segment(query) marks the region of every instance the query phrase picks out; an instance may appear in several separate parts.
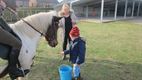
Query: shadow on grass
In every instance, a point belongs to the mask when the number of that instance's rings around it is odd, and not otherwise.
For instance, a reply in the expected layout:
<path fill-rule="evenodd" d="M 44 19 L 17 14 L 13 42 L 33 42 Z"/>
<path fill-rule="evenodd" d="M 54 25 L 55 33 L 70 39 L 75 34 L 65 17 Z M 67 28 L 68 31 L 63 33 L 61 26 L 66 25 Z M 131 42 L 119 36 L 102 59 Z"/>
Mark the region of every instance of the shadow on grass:
<path fill-rule="evenodd" d="M 124 63 L 108 60 L 89 59 L 91 58 L 87 59 L 86 58 L 86 63 L 81 66 L 81 74 L 84 80 L 141 80 L 142 78 L 142 64 L 134 63 Z M 40 57 L 38 56 L 34 58 L 35 62 L 35 63 L 31 70 L 31 71 L 28 76 L 28 80 L 59 80 L 59 76 L 58 69 L 61 64 L 65 64 L 72 65 L 67 61 L 63 61 L 59 59 L 55 58 L 54 59 L 50 57 L 48 59 L 47 55 L 46 57 Z"/>
<path fill-rule="evenodd" d="M 81 74 L 84 79 L 85 80 L 141 80 L 142 76 L 142 64 L 134 63 L 123 63 L 109 60 L 87 59 L 86 58 L 86 63 L 81 66 Z M 31 78 L 32 76 L 36 76 L 41 78 L 41 80 L 59 80 L 58 68 L 61 64 L 65 64 L 72 65 L 67 61 L 63 61 L 55 58 L 55 59 L 43 57 L 36 57 L 36 61 L 40 63 L 35 64 L 35 65 L 32 69 L 32 71 L 30 75 L 29 76 L 30 80 L 36 80 Z"/>
<path fill-rule="evenodd" d="M 54 58 L 54 59 L 51 57 L 47 58 L 47 56 L 45 57 L 38 56 L 34 58 L 35 62 L 31 70 L 31 72 L 28 76 L 28 79 L 33 80 L 59 80 L 59 73 L 58 69 L 61 64 L 66 64 L 70 65 L 71 64 L 67 61 L 62 61 L 62 59 L 60 59 Z"/>
<path fill-rule="evenodd" d="M 82 69 L 82 73 L 85 79 L 86 80 L 141 80 L 142 76 L 142 64 L 134 63 L 123 63 L 114 61 L 106 60 L 102 60 L 88 59 L 88 60 L 85 65 L 84 65 Z"/>

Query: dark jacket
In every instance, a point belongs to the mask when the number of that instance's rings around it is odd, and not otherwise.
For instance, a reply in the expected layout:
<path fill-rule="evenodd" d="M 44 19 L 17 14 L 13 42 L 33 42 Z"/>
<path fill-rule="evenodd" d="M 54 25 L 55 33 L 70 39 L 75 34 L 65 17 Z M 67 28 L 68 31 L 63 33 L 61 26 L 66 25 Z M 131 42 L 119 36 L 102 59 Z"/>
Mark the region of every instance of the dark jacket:
<path fill-rule="evenodd" d="M 12 31 L 12 29 L 10 27 L 2 17 L 0 17 L 0 27 L 1 27 L 5 30 L 11 33 Z"/>
<path fill-rule="evenodd" d="M 65 50 L 64 53 L 65 54 L 70 54 L 70 59 L 69 59 L 73 64 L 78 63 L 76 64 L 80 64 L 84 63 L 85 59 L 86 46 L 84 45 L 86 44 L 85 41 L 86 40 L 84 40 L 80 37 L 78 38 L 73 41 L 72 40 L 70 46 L 69 50 Z"/>

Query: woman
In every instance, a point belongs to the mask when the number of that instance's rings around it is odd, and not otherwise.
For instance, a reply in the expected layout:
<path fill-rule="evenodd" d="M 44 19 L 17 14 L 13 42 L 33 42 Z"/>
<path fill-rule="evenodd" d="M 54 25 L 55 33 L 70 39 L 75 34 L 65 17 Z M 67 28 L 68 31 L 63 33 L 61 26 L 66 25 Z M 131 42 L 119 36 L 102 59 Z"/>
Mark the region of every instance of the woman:
<path fill-rule="evenodd" d="M 70 30 L 71 31 L 73 25 L 74 27 L 75 23 L 76 25 L 77 19 L 74 13 L 72 12 L 74 11 L 70 11 L 70 6 L 69 8 L 68 4 L 63 4 L 62 8 L 60 12 L 60 15 L 64 16 L 64 18 L 62 18 L 60 22 L 60 26 L 62 26 L 64 30 L 64 36 L 63 47 L 63 51 L 67 49 L 67 44 L 70 43 L 71 39 L 69 35 Z M 65 60 L 66 56 L 64 56 L 63 60 Z"/>
<path fill-rule="evenodd" d="M 14 33 L 7 23 L 5 22 L 2 16 L 3 12 L 6 7 L 6 5 L 4 1 L 0 0 L 0 15 L 1 13 L 0 18 L 0 44 L 3 44 L 8 45 L 12 47 L 11 52 L 9 55 L 9 59 L 8 57 L 9 63 L 9 73 L 12 78 L 22 77 L 23 75 L 23 71 L 17 68 L 18 60 L 18 58 L 22 44 L 20 40 L 13 35 L 11 34 Z"/>

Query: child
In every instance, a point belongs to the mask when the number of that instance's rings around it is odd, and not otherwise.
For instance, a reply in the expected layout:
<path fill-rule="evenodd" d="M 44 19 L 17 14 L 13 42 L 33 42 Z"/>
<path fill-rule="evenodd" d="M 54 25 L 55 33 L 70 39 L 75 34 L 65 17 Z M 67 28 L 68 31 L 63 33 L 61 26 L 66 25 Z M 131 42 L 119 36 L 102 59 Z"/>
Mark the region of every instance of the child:
<path fill-rule="evenodd" d="M 66 54 L 70 54 L 70 58 L 69 61 L 72 62 L 73 66 L 73 75 L 74 79 L 72 80 L 80 80 L 81 76 L 80 78 L 80 66 L 83 62 L 84 64 L 85 58 L 86 47 L 85 44 L 86 44 L 85 41 L 86 40 L 83 40 L 80 36 L 79 28 L 75 25 L 71 30 L 69 34 L 71 38 L 71 44 L 69 50 L 65 50 L 62 52 L 61 53 L 62 55 Z"/>

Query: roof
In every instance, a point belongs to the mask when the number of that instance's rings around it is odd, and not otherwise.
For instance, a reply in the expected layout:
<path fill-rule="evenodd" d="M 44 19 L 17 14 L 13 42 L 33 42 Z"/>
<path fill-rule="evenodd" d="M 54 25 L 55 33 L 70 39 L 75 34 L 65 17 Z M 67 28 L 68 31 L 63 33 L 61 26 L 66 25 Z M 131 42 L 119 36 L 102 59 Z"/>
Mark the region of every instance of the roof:
<path fill-rule="evenodd" d="M 60 3 L 56 0 L 37 0 L 38 2 L 42 2 L 51 3 Z"/>
<path fill-rule="evenodd" d="M 88 6 L 86 5 L 90 6 L 96 4 L 96 5 L 101 4 L 101 1 L 103 0 L 81 0 L 74 2 L 73 5 L 84 6 Z M 110 4 L 115 4 L 115 1 L 117 0 L 104 0 L 105 3 Z M 62 2 L 55 7 L 57 8 L 63 5 L 64 2 Z M 129 1 L 142 1 L 142 0 L 127 0 Z M 125 0 L 118 0 L 123 2 L 127 1 Z M 66 2 L 69 4 L 70 2 L 71 1 Z M 137 2 L 137 3 L 138 3 L 139 2 Z"/>
<path fill-rule="evenodd" d="M 102 0 L 79 0 L 81 1 L 74 2 L 73 5 L 89 5 L 101 3 Z M 115 3 L 116 0 L 104 0 L 104 2 L 109 3 Z M 129 1 L 142 1 L 142 0 L 127 0 Z M 125 0 L 118 0 L 123 2 L 127 1 Z"/>
<path fill-rule="evenodd" d="M 56 0 L 37 0 L 37 2 L 41 2 L 52 3 L 60 3 Z M 18 1 L 30 1 L 28 0 L 15 0 Z"/>

